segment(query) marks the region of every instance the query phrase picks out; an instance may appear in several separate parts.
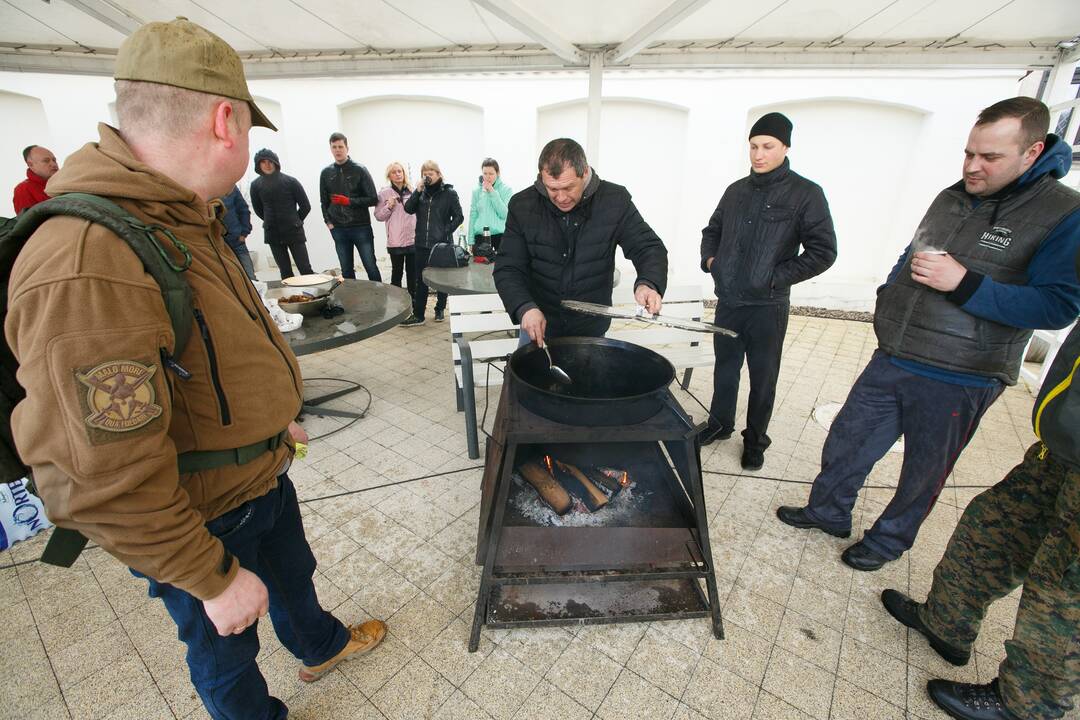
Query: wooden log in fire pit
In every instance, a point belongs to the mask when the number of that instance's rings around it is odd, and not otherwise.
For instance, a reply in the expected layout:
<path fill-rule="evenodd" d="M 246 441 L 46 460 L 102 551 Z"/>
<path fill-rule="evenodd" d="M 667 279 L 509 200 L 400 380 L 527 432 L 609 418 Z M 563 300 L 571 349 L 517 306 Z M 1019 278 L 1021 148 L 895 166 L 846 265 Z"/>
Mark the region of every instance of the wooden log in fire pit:
<path fill-rule="evenodd" d="M 557 514 L 564 515 L 570 510 L 572 503 L 570 496 L 564 487 L 554 479 L 547 469 L 537 462 L 529 462 L 519 467 L 518 471 L 527 482 L 534 487 L 544 502 L 550 506 Z"/>

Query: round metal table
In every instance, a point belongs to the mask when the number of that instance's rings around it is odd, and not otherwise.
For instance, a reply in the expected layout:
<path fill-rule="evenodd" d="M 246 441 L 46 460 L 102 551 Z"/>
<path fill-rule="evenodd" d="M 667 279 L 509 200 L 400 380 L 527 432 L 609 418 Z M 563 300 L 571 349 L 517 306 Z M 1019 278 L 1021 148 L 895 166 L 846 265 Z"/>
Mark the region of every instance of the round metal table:
<path fill-rule="evenodd" d="M 488 294 L 497 292 L 493 277 L 494 264 L 490 263 L 470 263 L 464 267 L 455 268 L 427 267 L 423 273 L 424 282 L 433 290 L 451 295 Z M 614 281 L 613 285 L 618 286 L 621 279 L 621 272 L 616 267 L 613 277 Z"/>
<path fill-rule="evenodd" d="M 300 356 L 347 345 L 377 335 L 398 325 L 411 311 L 411 298 L 406 290 L 389 284 L 359 279 L 347 280 L 334 289 L 331 303 L 344 307 L 344 313 L 327 319 L 319 315 L 305 316 L 301 328 L 283 334 L 295 355 Z M 268 284 L 272 287 L 282 287 L 280 280 Z"/>
<path fill-rule="evenodd" d="M 334 289 L 330 305 L 343 307 L 344 312 L 329 319 L 319 315 L 305 316 L 301 327 L 296 330 L 283 333 L 295 355 L 300 356 L 340 347 L 377 335 L 398 325 L 411 311 L 411 297 L 406 290 L 389 284 L 358 279 L 347 279 Z M 350 380 L 331 378 L 348 385 L 343 388 L 303 400 L 302 412 L 313 415 L 355 419 L 363 417 L 364 413 L 321 407 L 325 403 L 363 388 L 360 384 Z M 270 287 L 282 287 L 280 280 L 269 283 Z"/>

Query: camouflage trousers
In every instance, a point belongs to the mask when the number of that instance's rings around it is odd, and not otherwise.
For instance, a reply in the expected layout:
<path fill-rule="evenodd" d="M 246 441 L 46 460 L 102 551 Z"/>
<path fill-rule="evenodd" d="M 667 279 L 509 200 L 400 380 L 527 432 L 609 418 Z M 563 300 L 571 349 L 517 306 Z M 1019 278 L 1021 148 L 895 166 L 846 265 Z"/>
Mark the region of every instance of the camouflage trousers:
<path fill-rule="evenodd" d="M 1005 642 L 1006 658 L 999 666 L 999 687 L 1007 707 L 1019 717 L 1034 720 L 1060 718 L 1073 707 L 1072 699 L 1080 690 L 1080 475 L 1078 468 L 1055 461 L 1040 442 L 1029 448 L 1023 461 L 1000 482 L 975 497 L 966 508 L 950 540 L 944 556 L 936 568 L 929 596 L 919 611 L 923 621 L 935 634 L 960 648 L 971 649 L 989 604 L 1024 585 L 1012 639 Z"/>

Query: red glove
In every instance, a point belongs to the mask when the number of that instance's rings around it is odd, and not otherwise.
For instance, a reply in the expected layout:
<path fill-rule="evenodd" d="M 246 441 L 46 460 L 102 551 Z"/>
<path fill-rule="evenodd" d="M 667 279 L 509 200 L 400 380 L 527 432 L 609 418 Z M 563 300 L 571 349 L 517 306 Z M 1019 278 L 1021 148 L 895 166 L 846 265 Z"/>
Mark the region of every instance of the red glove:
<path fill-rule="evenodd" d="M 336 205 L 340 205 L 347 206 L 351 204 L 350 199 L 345 195 L 335 194 L 330 196 L 331 203 Z"/>

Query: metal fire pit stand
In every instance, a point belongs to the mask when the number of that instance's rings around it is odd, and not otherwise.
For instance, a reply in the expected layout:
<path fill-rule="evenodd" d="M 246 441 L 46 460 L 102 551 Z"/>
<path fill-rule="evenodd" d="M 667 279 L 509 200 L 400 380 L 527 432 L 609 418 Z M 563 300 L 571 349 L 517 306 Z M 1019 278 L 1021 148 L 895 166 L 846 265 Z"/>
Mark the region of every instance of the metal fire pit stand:
<path fill-rule="evenodd" d="M 516 400 L 513 383 L 504 383 L 492 435 L 487 441 L 478 534 L 476 562 L 483 567 L 468 650 L 477 651 L 482 625 L 499 628 L 630 622 L 711 617 L 712 633 L 720 640 L 724 635 L 708 531 L 700 461 L 699 429 L 668 392 L 665 407 L 652 418 L 632 426 L 578 427 L 553 422 L 530 412 Z M 680 508 L 680 527 L 629 526 L 561 527 L 514 526 L 505 524 L 519 450 L 528 453 L 531 446 L 577 448 L 586 455 L 600 445 L 635 449 L 636 454 L 655 458 L 659 483 L 670 488 L 671 496 L 664 498 Z M 614 604 L 601 612 L 580 599 L 591 593 L 614 600 Z M 660 598 L 655 606 L 634 606 L 634 597 Z M 573 597 L 566 601 L 552 601 L 562 591 Z M 708 596 L 701 592 L 699 580 L 704 580 Z"/>

